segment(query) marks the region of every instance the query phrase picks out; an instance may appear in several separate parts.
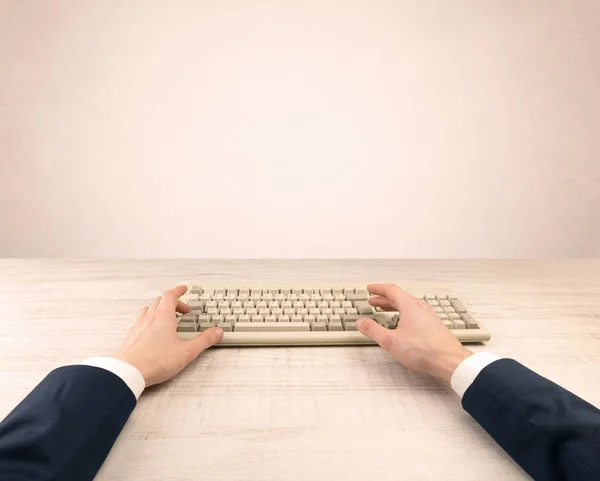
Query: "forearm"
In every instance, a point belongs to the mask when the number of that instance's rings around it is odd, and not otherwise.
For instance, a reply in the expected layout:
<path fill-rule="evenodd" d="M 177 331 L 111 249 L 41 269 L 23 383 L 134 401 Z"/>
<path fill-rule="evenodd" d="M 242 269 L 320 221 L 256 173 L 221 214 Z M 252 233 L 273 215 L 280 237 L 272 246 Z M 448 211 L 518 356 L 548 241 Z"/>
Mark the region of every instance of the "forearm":
<path fill-rule="evenodd" d="M 552 382 L 540 376 L 513 360 L 501 359 L 485 367 L 464 394 L 462 405 L 511 457 L 536 480 L 585 480 L 600 479 L 600 413 L 598 409 Z"/>
<path fill-rule="evenodd" d="M 136 399 L 130 388 L 118 377 L 106 370 L 88 366 L 68 366 L 53 371 L 14 409 L 0 425 L 0 480 L 34 480 L 92 479 L 103 462 L 136 404 Z"/>

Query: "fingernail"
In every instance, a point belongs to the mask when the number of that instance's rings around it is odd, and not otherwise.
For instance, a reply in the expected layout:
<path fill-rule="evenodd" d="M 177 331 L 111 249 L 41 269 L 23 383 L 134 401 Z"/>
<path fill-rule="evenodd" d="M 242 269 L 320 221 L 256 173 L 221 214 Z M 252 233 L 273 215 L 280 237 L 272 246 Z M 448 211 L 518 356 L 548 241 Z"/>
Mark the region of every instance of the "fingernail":
<path fill-rule="evenodd" d="M 218 327 L 215 330 L 215 336 L 217 340 L 218 341 L 222 339 L 224 332 L 222 328 Z"/>
<path fill-rule="evenodd" d="M 359 330 L 361 329 L 365 321 L 363 321 L 365 320 L 361 318 L 356 321 L 356 325 Z"/>

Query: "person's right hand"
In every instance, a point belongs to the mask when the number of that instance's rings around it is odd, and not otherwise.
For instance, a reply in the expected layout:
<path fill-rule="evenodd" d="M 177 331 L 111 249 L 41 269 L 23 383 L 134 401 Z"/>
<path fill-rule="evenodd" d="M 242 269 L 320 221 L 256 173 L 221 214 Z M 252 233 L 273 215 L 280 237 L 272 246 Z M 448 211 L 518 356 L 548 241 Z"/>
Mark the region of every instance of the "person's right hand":
<path fill-rule="evenodd" d="M 362 318 L 357 321 L 357 327 L 361 333 L 375 341 L 386 351 L 406 367 L 412 370 L 429 374 L 450 383 L 453 373 L 460 363 L 472 354 L 454 337 L 444 325 L 429 304 L 409 294 L 396 285 L 390 284 L 372 284 L 367 286 L 368 291 L 375 296 L 369 297 L 369 303 L 373 306 L 389 311 L 399 311 L 400 317 L 396 330 L 392 330 L 385 328 L 372 319 Z"/>

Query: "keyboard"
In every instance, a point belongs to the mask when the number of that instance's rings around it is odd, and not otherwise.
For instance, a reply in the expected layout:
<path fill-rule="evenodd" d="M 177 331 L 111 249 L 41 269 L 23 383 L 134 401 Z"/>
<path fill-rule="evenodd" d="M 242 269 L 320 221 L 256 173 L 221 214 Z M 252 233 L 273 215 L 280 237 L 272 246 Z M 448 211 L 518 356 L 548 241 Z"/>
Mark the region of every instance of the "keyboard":
<path fill-rule="evenodd" d="M 332 284 L 304 285 L 280 282 L 272 284 L 242 283 L 236 286 L 226 286 L 204 283 L 191 284 L 182 299 L 191 307 L 190 312 L 178 317 L 177 330 L 179 339 L 189 339 L 214 326 L 222 327 L 224 335 L 218 346 L 299 346 L 322 345 L 366 345 L 375 343 L 357 331 L 356 322 L 360 317 L 369 317 L 388 329 L 395 329 L 399 319 L 399 312 L 385 312 L 368 304 L 369 294 L 365 286 L 340 287 Z M 424 300 L 432 306 L 443 323 L 458 340 L 464 343 L 486 341 L 490 339 L 490 332 L 469 313 L 464 304 L 446 284 L 433 284 L 412 286 L 398 283 L 408 292 Z"/>

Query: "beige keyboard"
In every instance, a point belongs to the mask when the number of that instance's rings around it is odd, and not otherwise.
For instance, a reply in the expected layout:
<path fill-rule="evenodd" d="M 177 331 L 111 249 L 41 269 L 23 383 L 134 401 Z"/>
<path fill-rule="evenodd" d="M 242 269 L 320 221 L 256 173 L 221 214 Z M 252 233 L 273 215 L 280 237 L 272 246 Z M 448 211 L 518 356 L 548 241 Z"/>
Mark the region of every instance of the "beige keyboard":
<path fill-rule="evenodd" d="M 181 299 L 192 307 L 190 312 L 179 317 L 177 328 L 179 338 L 188 340 L 209 327 L 220 326 L 225 332 L 219 346 L 240 346 L 353 345 L 371 344 L 375 343 L 357 331 L 356 322 L 360 317 L 370 317 L 386 328 L 393 329 L 398 325 L 399 312 L 385 312 L 368 305 L 369 294 L 364 286 L 341 287 L 331 284 L 295 284 L 282 282 L 274 284 L 241 283 L 237 286 L 224 287 L 216 284 L 200 283 L 190 285 L 187 294 Z M 490 332 L 468 312 L 463 302 L 444 284 L 411 285 L 399 284 L 408 292 L 428 302 L 437 313 L 443 323 L 458 340 L 464 343 L 490 340 Z"/>

